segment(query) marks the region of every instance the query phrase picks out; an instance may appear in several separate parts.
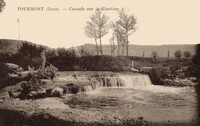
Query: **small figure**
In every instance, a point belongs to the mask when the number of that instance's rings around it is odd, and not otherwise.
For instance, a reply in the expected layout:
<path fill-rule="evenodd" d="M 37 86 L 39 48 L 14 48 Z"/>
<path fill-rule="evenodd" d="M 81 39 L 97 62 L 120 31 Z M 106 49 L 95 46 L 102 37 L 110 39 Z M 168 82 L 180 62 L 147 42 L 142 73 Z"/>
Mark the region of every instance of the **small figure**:
<path fill-rule="evenodd" d="M 45 68 L 46 60 L 46 55 L 45 54 L 46 50 L 43 50 L 41 53 L 41 57 L 43 61 L 42 62 L 42 69 Z"/>

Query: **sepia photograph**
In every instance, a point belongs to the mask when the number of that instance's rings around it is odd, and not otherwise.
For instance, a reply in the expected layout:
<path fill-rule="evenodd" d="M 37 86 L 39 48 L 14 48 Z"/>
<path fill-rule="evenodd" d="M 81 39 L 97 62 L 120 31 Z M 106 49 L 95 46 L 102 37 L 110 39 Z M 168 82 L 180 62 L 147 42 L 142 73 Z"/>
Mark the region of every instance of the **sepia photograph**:
<path fill-rule="evenodd" d="M 200 125 L 199 116 L 199 103 L 200 97 L 199 93 L 200 51 L 200 15 L 199 0 L 178 0 L 174 1 L 166 0 L 151 0 L 147 1 L 143 0 L 83 0 L 19 0 L 15 1 L 11 0 L 0 0 L 0 126 L 196 126 Z"/>

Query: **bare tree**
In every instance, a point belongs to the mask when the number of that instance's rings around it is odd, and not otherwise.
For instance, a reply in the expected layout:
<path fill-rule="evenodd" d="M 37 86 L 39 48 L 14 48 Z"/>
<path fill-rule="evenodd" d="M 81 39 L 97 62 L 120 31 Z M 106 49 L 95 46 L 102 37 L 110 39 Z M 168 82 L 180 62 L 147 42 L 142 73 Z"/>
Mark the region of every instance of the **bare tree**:
<path fill-rule="evenodd" d="M 124 9 L 123 9 L 119 11 L 119 21 L 118 19 L 117 23 L 124 32 L 125 33 L 126 41 L 125 45 L 126 47 L 126 54 L 128 57 L 128 49 L 129 39 L 128 39 L 131 34 L 136 31 L 136 26 L 135 26 L 137 22 L 136 21 L 136 17 L 135 19 L 134 15 L 128 15 L 125 11 Z"/>
<path fill-rule="evenodd" d="M 0 12 L 2 12 L 2 11 L 6 5 L 7 4 L 3 1 L 5 0 L 0 0 Z"/>
<path fill-rule="evenodd" d="M 86 23 L 91 25 L 88 25 L 88 27 L 92 27 L 94 28 L 90 28 L 94 30 L 93 32 L 95 32 L 94 35 L 95 33 L 95 38 L 96 36 L 99 40 L 100 44 L 100 51 L 101 55 L 103 55 L 102 46 L 102 37 L 106 35 L 108 33 L 109 27 L 108 20 L 109 18 L 104 14 L 101 13 L 103 12 L 99 9 L 96 9 L 95 13 L 90 17 L 91 21 Z"/>

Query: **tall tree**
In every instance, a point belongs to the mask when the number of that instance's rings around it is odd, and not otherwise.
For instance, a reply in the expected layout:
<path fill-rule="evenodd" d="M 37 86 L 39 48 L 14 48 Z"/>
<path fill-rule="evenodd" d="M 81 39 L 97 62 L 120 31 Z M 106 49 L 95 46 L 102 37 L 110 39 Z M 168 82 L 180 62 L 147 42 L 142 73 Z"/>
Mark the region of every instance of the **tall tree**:
<path fill-rule="evenodd" d="M 123 29 L 121 29 L 117 22 L 113 23 L 112 22 L 112 26 L 114 33 L 113 31 L 113 35 L 117 41 L 118 47 L 118 52 L 117 50 L 118 54 L 119 55 L 124 55 L 124 49 L 126 41 L 126 37 L 124 32 Z"/>
<path fill-rule="evenodd" d="M 1 13 L 4 8 L 6 4 L 4 1 L 5 0 L 0 0 L 0 11 Z"/>
<path fill-rule="evenodd" d="M 124 9 L 123 9 L 119 11 L 119 20 L 117 21 L 118 25 L 122 28 L 120 29 L 123 29 L 125 34 L 126 40 L 126 44 L 125 42 L 126 46 L 126 54 L 128 57 L 128 51 L 129 37 L 132 33 L 136 31 L 136 24 L 137 22 L 135 16 L 133 14 L 129 15 L 126 13 Z"/>
<path fill-rule="evenodd" d="M 117 47 L 115 44 L 115 34 L 113 33 L 111 38 L 109 39 L 110 43 L 111 52 L 111 56 L 114 56 L 115 52 L 115 51 Z"/>
<path fill-rule="evenodd" d="M 103 37 L 108 33 L 109 27 L 108 21 L 109 17 L 108 17 L 104 14 L 101 13 L 103 12 L 99 9 L 96 9 L 95 13 L 93 14 L 92 15 L 90 18 L 91 21 L 89 22 L 87 22 L 87 26 L 85 27 L 90 27 L 85 29 L 90 29 L 95 30 L 92 32 L 94 32 L 93 34 L 99 39 L 100 45 L 100 51 L 101 55 L 103 55 L 102 46 L 102 37 Z M 88 25 L 89 24 L 91 25 Z"/>
<path fill-rule="evenodd" d="M 98 33 L 97 35 L 98 31 L 97 26 L 96 26 L 90 22 L 87 22 L 87 25 L 84 27 L 85 33 L 86 36 L 94 39 L 95 40 L 96 48 L 97 56 L 99 53 L 99 49 L 97 41 L 98 37 Z"/>

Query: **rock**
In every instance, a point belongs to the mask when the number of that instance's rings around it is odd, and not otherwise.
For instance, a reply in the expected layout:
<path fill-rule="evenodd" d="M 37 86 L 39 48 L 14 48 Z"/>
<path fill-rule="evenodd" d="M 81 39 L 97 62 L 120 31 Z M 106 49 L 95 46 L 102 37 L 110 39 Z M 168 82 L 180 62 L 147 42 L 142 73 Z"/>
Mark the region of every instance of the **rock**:
<path fill-rule="evenodd" d="M 31 91 L 28 95 L 28 97 L 33 98 L 37 96 L 37 92 L 35 91 Z"/>
<path fill-rule="evenodd" d="M 139 71 L 143 73 L 148 73 L 154 68 L 152 67 L 141 67 Z"/>
<path fill-rule="evenodd" d="M 40 87 L 40 88 L 34 91 L 30 91 L 28 94 L 28 98 L 31 99 L 37 99 L 42 98 L 46 98 L 47 94 L 46 93 L 46 89 Z"/>
<path fill-rule="evenodd" d="M 14 72 L 24 71 L 23 70 L 23 68 L 19 67 L 19 65 L 11 63 L 5 63 L 5 64 L 8 68 Z"/>
<path fill-rule="evenodd" d="M 53 89 L 51 87 L 50 89 L 46 89 L 47 97 L 51 97 L 52 95 L 52 91 Z"/>
<path fill-rule="evenodd" d="M 14 92 L 10 91 L 8 92 L 11 99 L 12 98 L 19 98 L 21 96 L 21 92 Z"/>
<path fill-rule="evenodd" d="M 62 88 L 58 87 L 57 87 L 53 89 L 51 95 L 55 97 L 59 97 L 64 95 L 64 90 Z"/>
<path fill-rule="evenodd" d="M 37 98 L 46 98 L 47 94 L 46 93 L 46 89 L 45 89 L 41 87 L 36 91 L 37 93 Z"/>
<path fill-rule="evenodd" d="M 18 72 L 18 77 L 23 78 L 25 78 L 29 76 L 30 75 L 30 71 L 25 71 L 21 72 Z"/>
<path fill-rule="evenodd" d="M 68 83 L 70 84 L 66 84 L 63 88 L 64 88 L 64 92 L 68 93 L 77 94 L 79 90 L 80 87 L 72 83 Z"/>
<path fill-rule="evenodd" d="M 0 103 L 3 103 L 3 101 L 4 100 L 0 99 Z"/>

